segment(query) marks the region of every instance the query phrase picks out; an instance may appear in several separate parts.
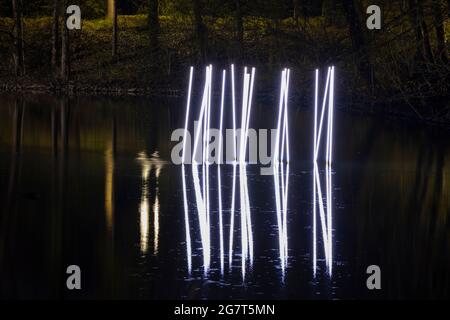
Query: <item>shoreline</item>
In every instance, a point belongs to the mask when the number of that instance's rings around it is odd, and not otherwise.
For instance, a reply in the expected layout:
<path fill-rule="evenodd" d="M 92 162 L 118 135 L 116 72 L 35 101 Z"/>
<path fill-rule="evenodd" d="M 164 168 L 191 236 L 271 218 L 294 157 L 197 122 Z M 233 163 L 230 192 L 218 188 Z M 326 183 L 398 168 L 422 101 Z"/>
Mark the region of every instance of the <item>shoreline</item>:
<path fill-rule="evenodd" d="M 13 94 L 43 94 L 55 96 L 64 95 L 70 97 L 80 96 L 89 97 L 150 97 L 166 99 L 171 98 L 182 98 L 186 91 L 179 88 L 167 88 L 155 90 L 153 87 L 131 86 L 96 86 L 92 84 L 81 85 L 77 82 L 73 81 L 68 84 L 55 83 L 31 82 L 27 84 L 10 81 L 0 81 L 0 93 Z M 336 108 L 347 113 L 373 117 L 381 120 L 392 121 L 406 121 L 410 124 L 415 125 L 421 125 L 433 128 L 438 128 L 446 130 L 450 130 L 450 121 L 431 119 L 420 119 L 416 117 L 410 112 L 401 112 L 396 108 L 386 108 L 382 111 L 375 107 L 370 110 L 362 103 L 351 103 L 347 101 L 348 97 L 341 97 L 343 103 Z M 256 96 L 274 98 L 273 94 L 265 93 L 260 93 Z M 375 105 L 381 106 L 384 104 L 380 102 Z M 310 107 L 298 107 L 304 109 Z"/>
<path fill-rule="evenodd" d="M 172 88 L 156 89 L 151 87 L 133 86 L 97 86 L 90 84 L 81 85 L 81 84 L 75 82 L 67 84 L 54 84 L 34 82 L 27 84 L 23 84 L 7 82 L 0 82 L 0 92 L 17 93 L 36 93 L 57 95 L 64 94 L 69 96 L 74 95 L 99 96 L 99 95 L 112 96 L 150 96 L 173 97 L 181 97 L 183 90 L 176 88 Z"/>

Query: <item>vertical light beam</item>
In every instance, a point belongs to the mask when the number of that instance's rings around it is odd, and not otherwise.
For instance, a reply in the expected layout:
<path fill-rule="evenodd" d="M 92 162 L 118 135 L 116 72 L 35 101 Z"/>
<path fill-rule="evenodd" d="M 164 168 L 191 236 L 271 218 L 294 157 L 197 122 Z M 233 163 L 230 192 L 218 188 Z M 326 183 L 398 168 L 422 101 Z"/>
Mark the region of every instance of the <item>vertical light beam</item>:
<path fill-rule="evenodd" d="M 192 89 L 193 73 L 193 68 L 191 65 L 190 70 L 189 83 L 188 90 L 188 94 L 186 110 L 185 121 L 185 126 L 183 142 L 182 164 L 185 164 L 186 143 L 187 135 L 187 131 L 190 108 L 191 94 Z"/>
<path fill-rule="evenodd" d="M 218 160 L 219 162 L 217 167 L 218 171 L 217 173 L 218 177 L 218 187 L 219 209 L 219 215 L 220 249 L 220 259 L 221 273 L 223 276 L 224 266 L 224 241 L 223 236 L 224 238 L 223 231 L 222 203 L 221 182 L 221 172 L 220 167 L 221 169 L 222 155 L 222 137 L 223 119 L 224 99 L 225 91 L 226 75 L 226 71 L 223 69 L 222 86 L 221 98 L 220 115 L 219 140 Z"/>

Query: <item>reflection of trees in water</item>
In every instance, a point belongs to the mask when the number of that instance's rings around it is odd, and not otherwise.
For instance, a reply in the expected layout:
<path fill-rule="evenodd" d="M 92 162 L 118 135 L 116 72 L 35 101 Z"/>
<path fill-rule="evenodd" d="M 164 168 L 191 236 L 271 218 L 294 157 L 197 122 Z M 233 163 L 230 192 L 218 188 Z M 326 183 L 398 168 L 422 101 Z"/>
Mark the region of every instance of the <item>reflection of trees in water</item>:
<path fill-rule="evenodd" d="M 17 189 L 18 181 L 20 178 L 22 142 L 23 138 L 23 123 L 25 112 L 25 106 L 21 97 L 17 97 L 13 103 L 12 123 L 11 144 L 11 152 L 8 185 L 5 209 L 0 218 L 1 225 L 0 244 L 0 274 L 6 274 L 5 269 L 7 266 L 5 263 L 7 259 L 6 252 L 8 250 L 8 246 L 11 244 L 9 240 L 10 228 L 15 228 L 16 222 L 15 216 L 17 200 Z"/>
<path fill-rule="evenodd" d="M 21 98 L 27 106 L 27 114 L 23 128 L 23 146 L 41 147 L 54 149 L 56 144 L 61 144 L 63 138 L 65 147 L 86 151 L 104 152 L 104 148 L 111 138 L 111 123 L 115 121 L 117 133 L 116 142 L 116 149 L 122 152 L 129 152 L 134 155 L 136 151 L 144 149 L 153 150 L 159 150 L 161 157 L 166 158 L 170 157 L 170 126 L 172 121 L 170 111 L 171 105 L 176 105 L 177 101 L 169 102 L 156 101 L 145 99 L 136 99 L 128 98 L 118 99 L 71 97 L 34 96 Z M 11 126 L 11 120 L 7 108 L 0 108 L 0 142 L 7 145 L 11 144 L 13 139 L 12 130 L 5 130 Z M 66 118 L 64 122 L 60 119 L 62 112 L 69 112 L 69 110 L 60 110 L 62 99 L 70 104 L 70 117 Z M 15 103 L 7 98 L 2 98 L 2 103 L 11 104 Z M 120 113 L 114 121 L 114 109 Z M 62 130 L 62 135 L 56 136 L 54 132 Z"/>
<path fill-rule="evenodd" d="M 448 183 L 450 176 L 448 170 L 450 157 L 447 146 L 436 140 L 433 145 L 428 144 L 435 138 L 424 133 L 403 132 L 394 135 L 385 129 L 369 139 L 367 153 L 362 164 L 362 174 L 354 177 L 355 201 L 362 204 L 361 211 L 355 212 L 356 225 L 358 229 L 358 255 L 364 254 L 364 250 L 369 250 L 370 263 L 379 262 L 385 277 L 385 290 L 389 290 L 389 296 L 396 296 L 401 293 L 419 297 L 433 295 L 442 297 L 448 295 L 449 283 L 449 272 L 445 269 L 449 262 L 448 247 L 449 243 L 448 222 L 450 207 L 450 189 Z"/>

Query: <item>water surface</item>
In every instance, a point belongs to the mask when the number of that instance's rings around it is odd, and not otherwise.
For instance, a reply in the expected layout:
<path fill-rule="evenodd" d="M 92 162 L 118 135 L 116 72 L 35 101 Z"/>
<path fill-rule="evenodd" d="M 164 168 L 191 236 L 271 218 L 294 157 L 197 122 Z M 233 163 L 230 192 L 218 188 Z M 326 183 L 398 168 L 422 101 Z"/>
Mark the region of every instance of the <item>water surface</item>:
<path fill-rule="evenodd" d="M 450 144 L 448 131 L 426 128 L 335 111 L 334 128 L 334 160 L 330 175 L 331 189 L 326 193 L 327 167 L 319 164 L 318 173 L 326 205 L 329 196 L 332 217 L 330 270 L 324 255 L 325 243 L 319 220 L 316 237 L 317 263 L 315 276 L 313 262 L 313 211 L 312 110 L 290 105 L 290 144 L 289 191 L 287 195 L 286 237 L 280 237 L 275 198 L 274 177 L 260 175 L 259 165 L 248 165 L 246 171 L 250 208 L 253 259 L 242 259 L 240 204 L 237 199 L 236 206 L 231 266 L 229 260 L 230 213 L 233 172 L 233 165 L 221 165 L 221 183 L 223 218 L 222 233 L 224 238 L 223 269 L 221 262 L 217 166 L 210 166 L 210 187 L 209 254 L 204 252 L 206 237 L 202 234 L 192 166 L 186 165 L 183 184 L 183 167 L 171 164 L 171 132 L 184 124 L 184 100 L 155 100 L 144 98 L 56 97 L 41 95 L 12 96 L 0 95 L 0 190 L 2 198 L 0 220 L 0 297 L 10 299 L 45 298 L 136 298 L 140 299 L 253 298 L 263 299 L 424 298 L 448 298 L 450 279 Z M 274 128 L 276 119 L 271 101 L 255 101 L 251 125 L 255 128 Z M 79 265 L 82 271 L 82 290 L 76 292 L 65 289 L 66 267 L 72 264 Z M 366 267 L 379 264 L 382 274 L 382 290 L 369 291 L 366 286 Z M 287 245 L 286 258 L 282 258 L 282 246 Z M 205 270 L 205 255 L 209 256 L 209 267 Z M 187 198 L 187 217 L 183 198 L 185 193 Z"/>

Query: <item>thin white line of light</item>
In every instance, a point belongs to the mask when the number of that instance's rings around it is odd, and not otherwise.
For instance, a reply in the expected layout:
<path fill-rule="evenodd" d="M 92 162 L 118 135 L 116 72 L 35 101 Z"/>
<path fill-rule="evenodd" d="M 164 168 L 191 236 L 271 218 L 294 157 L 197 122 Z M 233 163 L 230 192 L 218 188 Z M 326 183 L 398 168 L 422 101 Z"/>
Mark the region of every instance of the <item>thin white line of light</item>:
<path fill-rule="evenodd" d="M 221 98 L 220 115 L 219 138 L 219 145 L 218 156 L 219 162 L 217 167 L 218 171 L 217 173 L 218 177 L 218 187 L 219 209 L 219 215 L 220 249 L 220 255 L 221 275 L 224 271 L 224 257 L 223 220 L 222 203 L 221 180 L 221 169 L 220 171 L 221 166 L 222 156 L 221 152 L 222 148 L 222 137 L 223 119 L 224 99 L 225 91 L 226 75 L 226 71 L 223 69 L 222 86 Z"/>
<path fill-rule="evenodd" d="M 328 211 L 328 219 L 327 224 L 328 228 L 329 262 L 329 274 L 332 275 L 332 261 L 333 257 L 332 252 L 333 252 L 332 231 L 332 177 L 331 171 L 332 157 L 333 133 L 333 124 L 334 102 L 334 66 L 331 67 L 330 91 L 329 106 L 329 110 L 330 126 L 328 130 L 330 138 L 329 145 L 328 157 L 327 161 L 328 173 L 328 186 L 329 190 L 327 207 Z"/>
<path fill-rule="evenodd" d="M 208 87 L 209 75 L 209 67 L 206 67 L 205 76 L 205 83 L 204 88 L 201 105 L 201 108 L 197 125 L 198 125 L 197 130 L 195 133 L 194 146 L 192 156 L 192 164 L 197 163 L 199 163 L 195 160 L 200 136 L 200 132 L 202 131 L 203 121 L 206 106 L 207 102 Z M 203 160 L 203 156 L 202 154 L 202 158 Z M 204 152 L 204 150 L 201 151 Z"/>
<path fill-rule="evenodd" d="M 247 176 L 245 159 L 246 157 L 247 144 L 249 139 L 248 135 L 252 101 L 255 72 L 256 70 L 253 66 L 251 75 L 249 93 L 247 109 L 246 115 L 247 113 L 245 128 L 244 157 L 243 155 L 244 162 L 242 163 L 244 174 L 244 185 L 246 213 L 246 219 L 248 236 L 250 264 L 254 263 L 253 262 L 253 236 L 251 218 L 250 206 L 249 197 Z"/>
<path fill-rule="evenodd" d="M 190 109 L 191 93 L 192 89 L 193 73 L 193 68 L 191 65 L 190 70 L 189 83 L 188 90 L 188 94 L 186 110 L 185 122 L 185 126 L 183 142 L 183 149 L 182 160 L 182 164 L 185 164 L 185 160 L 187 132 L 188 121 Z"/>
<path fill-rule="evenodd" d="M 235 200 L 236 178 L 236 165 L 237 161 L 236 130 L 235 104 L 235 91 L 234 70 L 234 66 L 232 63 L 231 68 L 232 90 L 232 104 L 233 126 L 233 148 L 234 152 L 233 167 L 233 178 L 231 206 L 230 217 L 230 227 L 229 250 L 229 264 L 230 270 L 232 266 L 233 250 L 234 223 Z"/>
<path fill-rule="evenodd" d="M 249 75 L 247 73 L 247 67 L 245 67 L 244 72 L 243 96 L 242 103 L 241 121 L 240 150 L 239 161 L 240 163 L 245 162 L 244 144 L 245 132 L 245 125 L 248 100 Z"/>
<path fill-rule="evenodd" d="M 283 104 L 284 100 L 285 85 L 285 76 L 286 70 L 282 71 L 281 79 L 282 77 L 281 84 L 280 95 L 279 108 L 279 112 L 277 124 L 277 129 L 275 146 L 274 151 L 274 161 L 276 165 L 279 161 L 280 151 L 279 152 L 280 142 L 280 133 L 281 121 Z"/>
<path fill-rule="evenodd" d="M 322 233 L 324 245 L 325 259 L 328 266 L 329 258 L 328 247 L 328 243 L 327 228 L 325 218 L 326 220 L 325 214 L 324 203 L 322 195 L 321 184 L 317 165 L 315 162 L 314 167 L 316 179 L 317 192 L 318 196 L 320 219 L 322 229 Z"/>
<path fill-rule="evenodd" d="M 188 271 L 189 275 L 191 274 L 192 266 L 192 256 L 191 239 L 190 232 L 189 215 L 189 211 L 187 197 L 186 181 L 185 174 L 185 167 L 183 163 L 182 165 L 182 177 L 183 195 L 184 209 L 185 227 L 186 247 L 187 257 L 188 267 Z"/>
<path fill-rule="evenodd" d="M 284 139 L 286 139 L 285 146 L 286 144 L 286 155 L 287 159 L 286 170 L 286 177 L 283 183 L 283 227 L 285 246 L 284 245 L 285 251 L 285 258 L 287 261 L 288 253 L 287 228 L 287 201 L 288 191 L 289 169 L 290 156 L 289 149 L 289 135 L 288 118 L 287 113 L 288 115 L 288 99 L 289 89 L 290 73 L 290 69 L 287 69 L 286 82 L 285 98 L 284 117 L 284 129 L 285 127 L 283 142 L 284 146 Z M 284 180 L 284 171 L 282 176 Z M 283 163 L 282 166 L 283 169 Z"/>
<path fill-rule="evenodd" d="M 248 139 L 249 124 L 251 111 L 252 101 L 254 82 L 256 69 L 252 66 L 251 80 L 248 100 L 247 110 L 247 114 L 245 126 L 245 131 L 244 154 L 244 163 L 245 161 L 247 147 Z"/>
<path fill-rule="evenodd" d="M 315 155 L 317 136 L 317 118 L 318 96 L 319 74 L 318 68 L 315 71 L 315 89 L 314 112 L 314 137 L 313 160 L 314 169 L 313 176 L 313 271 L 314 277 L 316 274 L 317 262 L 316 243 L 317 239 L 316 238 L 316 189 L 315 166 Z"/>
<path fill-rule="evenodd" d="M 317 135 L 317 143 L 315 153 L 315 160 L 317 160 L 318 153 L 320 145 L 321 140 L 321 136 L 323 121 L 324 116 L 325 112 L 326 103 L 326 99 L 328 95 L 328 91 L 329 83 L 331 72 L 331 68 L 328 68 L 325 90 L 323 98 L 322 109 L 320 120 L 319 129 Z"/>
<path fill-rule="evenodd" d="M 192 167 L 192 171 L 194 186 L 196 205 L 198 214 L 198 218 L 200 230 L 200 234 L 202 249 L 203 258 L 204 274 L 206 275 L 209 270 L 210 262 L 210 252 L 209 241 L 207 241 L 208 233 L 207 234 L 206 214 L 205 203 L 203 198 L 202 191 L 200 186 L 199 175 L 197 165 L 193 164 Z"/>
<path fill-rule="evenodd" d="M 244 178 L 245 174 L 243 168 L 243 164 L 245 164 L 245 157 L 243 149 L 244 144 L 245 128 L 245 123 L 247 108 L 248 101 L 249 77 L 247 73 L 247 67 L 245 67 L 244 72 L 243 97 L 242 101 L 241 124 L 240 151 L 239 161 L 240 165 L 240 202 L 241 210 L 240 214 L 241 218 L 241 251 L 242 249 L 241 257 L 242 277 L 245 278 L 246 265 L 246 261 L 248 254 L 248 234 L 247 229 L 246 206 L 246 199 L 244 182 L 245 180 Z"/>
<path fill-rule="evenodd" d="M 211 103 L 212 81 L 212 69 L 213 71 L 212 65 L 210 65 L 209 84 L 208 104 L 207 111 L 208 109 L 207 116 L 207 124 L 206 131 L 207 129 L 206 138 L 206 212 L 207 230 L 206 228 L 207 234 L 208 246 L 210 246 L 210 198 L 209 175 L 209 154 L 210 132 L 210 127 L 211 107 Z"/>

